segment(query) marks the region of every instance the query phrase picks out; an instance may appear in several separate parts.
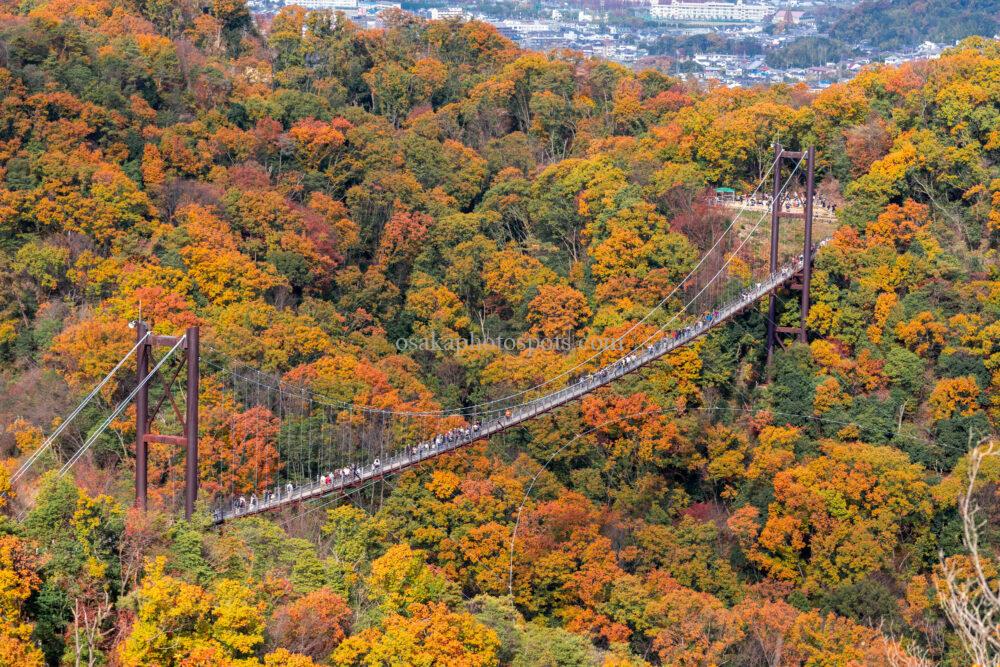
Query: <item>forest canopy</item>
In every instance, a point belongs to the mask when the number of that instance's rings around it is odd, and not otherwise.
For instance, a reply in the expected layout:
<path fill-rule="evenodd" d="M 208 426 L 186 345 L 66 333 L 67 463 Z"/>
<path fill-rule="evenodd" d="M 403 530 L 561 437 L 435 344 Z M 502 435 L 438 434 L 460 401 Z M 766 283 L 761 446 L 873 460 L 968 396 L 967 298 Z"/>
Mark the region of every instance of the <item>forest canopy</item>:
<path fill-rule="evenodd" d="M 845 10 L 834 11 L 829 19 L 822 21 L 833 38 L 852 44 L 860 43 L 877 44 L 886 49 L 897 49 L 916 46 L 926 41 L 949 44 L 973 35 L 994 36 L 1000 29 L 996 3 L 992 0 L 972 0 L 960 2 L 951 2 L 947 0 L 929 0 L 921 2 L 910 2 L 906 0 L 867 0 Z"/>
<path fill-rule="evenodd" d="M 384 13 L 385 29 L 365 30 L 339 15 L 287 6 L 271 17 L 253 17 L 242 0 L 3 0 L 0 4 L 0 612 L 0 665 L 213 665 L 285 667 L 384 665 L 969 665 L 968 643 L 942 605 L 950 581 L 974 581 L 960 511 L 977 445 L 1000 421 L 1000 274 L 1000 42 L 972 37 L 933 61 L 864 69 L 854 80 L 817 91 L 786 85 L 740 89 L 706 86 L 565 51 L 523 51 L 485 23 L 426 21 L 396 10 Z M 213 526 L 206 507 L 186 522 L 177 511 L 184 463 L 167 445 L 150 448 L 150 512 L 133 509 L 134 412 L 117 419 L 67 476 L 57 471 L 131 386 L 131 376 L 116 378 L 13 489 L 8 477 L 135 342 L 127 323 L 140 313 L 156 334 L 173 335 L 197 324 L 204 342 L 200 476 L 203 494 L 260 492 L 278 481 L 290 424 L 226 397 L 227 364 L 245 364 L 339 405 L 434 414 L 530 387 L 581 362 L 580 350 L 538 350 L 537 340 L 613 338 L 664 324 L 675 301 L 644 322 L 730 220 L 710 199 L 719 185 L 746 192 L 768 172 L 776 140 L 793 149 L 813 146 L 832 237 L 814 261 L 807 343 L 790 341 L 766 364 L 766 302 L 649 367 L 556 412 L 398 476 L 349 500 Z M 512 352 L 486 343 L 454 352 L 397 348 L 397 339 L 508 338 L 525 344 Z M 996 458 L 986 457 L 972 493 L 991 521 L 995 516 Z M 989 522 L 979 544 L 993 581 L 997 534 Z M 401 434 L 400 443 L 451 422 L 433 417 Z M 785 294 L 779 325 L 799 322 L 798 302 Z M 168 409 L 156 428 L 177 426 Z"/>

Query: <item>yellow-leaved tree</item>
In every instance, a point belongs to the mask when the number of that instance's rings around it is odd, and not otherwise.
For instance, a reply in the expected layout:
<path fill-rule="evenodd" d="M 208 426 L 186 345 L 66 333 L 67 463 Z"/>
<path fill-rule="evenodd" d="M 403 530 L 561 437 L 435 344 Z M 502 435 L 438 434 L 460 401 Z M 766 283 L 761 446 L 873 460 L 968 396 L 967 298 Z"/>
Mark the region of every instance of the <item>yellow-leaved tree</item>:
<path fill-rule="evenodd" d="M 33 625 L 26 621 L 23 608 L 28 599 L 41 583 L 39 572 L 44 560 L 31 545 L 13 535 L 0 536 L 0 664 L 21 667 L 41 667 L 44 663 L 44 656 L 32 641 Z"/>
<path fill-rule="evenodd" d="M 264 603 L 255 601 L 253 592 L 239 581 L 221 580 L 211 592 L 165 573 L 166 560 L 161 556 L 149 565 L 138 594 L 136 620 L 129 635 L 119 648 L 119 660 L 127 667 L 166 667 L 172 665 L 201 664 L 224 665 L 233 660 L 251 658 L 264 640 Z"/>
<path fill-rule="evenodd" d="M 427 604 L 416 603 L 409 606 L 405 614 L 390 613 L 381 628 L 370 628 L 344 641 L 331 656 L 333 664 L 339 667 L 366 667 L 370 665 L 414 665 L 429 667 L 490 667 L 499 664 L 498 653 L 500 642 L 495 632 L 477 621 L 468 613 L 450 611 L 445 604 L 432 602 Z"/>

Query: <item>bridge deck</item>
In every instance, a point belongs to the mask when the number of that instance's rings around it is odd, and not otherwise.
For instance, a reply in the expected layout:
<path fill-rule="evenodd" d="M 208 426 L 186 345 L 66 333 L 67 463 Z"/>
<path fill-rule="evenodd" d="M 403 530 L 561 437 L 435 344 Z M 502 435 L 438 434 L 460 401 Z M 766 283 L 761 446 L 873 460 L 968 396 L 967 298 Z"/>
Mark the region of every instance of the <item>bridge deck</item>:
<path fill-rule="evenodd" d="M 703 320 L 675 339 L 664 339 L 648 348 L 630 356 L 630 362 L 612 364 L 589 376 L 561 389 L 528 402 L 516 409 L 512 409 L 511 415 L 484 422 L 479 430 L 466 437 L 457 437 L 441 444 L 423 443 L 416 447 L 408 447 L 389 458 L 378 467 L 366 466 L 347 475 L 335 473 L 331 482 L 326 484 L 316 481 L 298 485 L 290 494 L 279 488 L 279 495 L 267 502 L 258 502 L 254 505 L 238 508 L 231 504 L 213 516 L 215 524 L 280 508 L 292 504 L 344 492 L 378 478 L 397 473 L 426 461 L 494 435 L 582 397 L 647 365 L 697 338 L 751 306 L 774 289 L 792 281 L 803 267 L 803 261 L 799 259 L 790 266 L 786 266 L 746 293 L 744 297 L 729 304 L 709 323 Z"/>

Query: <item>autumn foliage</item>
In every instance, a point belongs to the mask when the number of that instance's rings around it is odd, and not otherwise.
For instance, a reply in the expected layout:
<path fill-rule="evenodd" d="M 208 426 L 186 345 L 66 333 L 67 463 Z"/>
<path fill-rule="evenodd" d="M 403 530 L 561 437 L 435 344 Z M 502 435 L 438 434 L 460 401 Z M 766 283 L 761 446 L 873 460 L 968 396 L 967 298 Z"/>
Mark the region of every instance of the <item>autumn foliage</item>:
<path fill-rule="evenodd" d="M 955 509 L 970 442 L 994 433 L 1000 419 L 1000 129 L 1000 45 L 970 38 L 933 61 L 865 68 L 854 79 L 814 92 L 804 86 L 708 87 L 567 52 L 525 52 L 484 22 L 429 21 L 388 9 L 378 30 L 293 5 L 256 17 L 242 0 L 0 2 L 0 601 L 0 664 L 275 667 L 405 665 L 810 665 L 969 664 L 934 597 L 934 569 L 960 549 Z M 660 361 L 574 404 L 354 494 L 350 502 L 307 505 L 210 529 L 208 506 L 223 497 L 257 494 L 328 471 L 327 447 L 355 447 L 379 437 L 389 451 L 468 421 L 440 411 L 479 404 L 556 378 L 552 388 L 626 354 L 607 340 L 636 345 L 695 318 L 674 289 L 730 224 L 730 210 L 709 204 L 712 187 L 750 190 L 769 170 L 774 141 L 817 148 L 819 188 L 832 204 L 815 232 L 832 238 L 815 259 L 806 345 L 787 340 L 766 365 L 766 301 Z M 55 473 L 133 385 L 130 365 L 12 487 L 12 472 L 135 343 L 127 322 L 141 316 L 158 335 L 201 326 L 203 350 L 200 439 L 202 508 L 189 523 L 176 513 L 184 465 L 176 447 L 158 442 L 150 451 L 151 512 L 132 511 L 133 413 L 124 413 L 67 476 Z M 237 367 L 308 394 L 297 420 L 229 372 Z M 992 526 L 998 471 L 985 469 L 981 501 Z M 780 292 L 779 326 L 799 323 L 798 295 Z M 178 432 L 174 405 L 165 400 L 153 432 Z M 798 252 L 794 219 L 780 240 Z M 751 266 L 737 257 L 732 275 L 747 281 Z"/>

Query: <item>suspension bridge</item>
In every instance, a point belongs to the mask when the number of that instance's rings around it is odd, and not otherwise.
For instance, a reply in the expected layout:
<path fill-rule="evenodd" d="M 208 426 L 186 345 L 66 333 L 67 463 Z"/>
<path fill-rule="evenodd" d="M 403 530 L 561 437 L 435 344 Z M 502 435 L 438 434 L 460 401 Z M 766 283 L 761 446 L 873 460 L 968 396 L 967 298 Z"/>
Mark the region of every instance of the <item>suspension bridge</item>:
<path fill-rule="evenodd" d="M 812 240 L 815 150 L 787 151 L 778 144 L 772 165 L 753 191 L 760 194 L 771 179 L 770 208 L 757 212 L 742 207 L 684 278 L 644 316 L 613 341 L 586 358 L 531 387 L 449 410 L 389 409 L 337 400 L 253 368 L 214 363 L 202 357 L 199 330 L 194 326 L 178 337 L 153 334 L 142 321 L 135 322 L 136 344 L 12 476 L 14 485 L 23 479 L 70 424 L 135 355 L 137 383 L 58 470 L 65 476 L 110 426 L 134 403 L 135 407 L 136 506 L 148 507 L 150 445 L 184 454 L 183 499 L 185 517 L 193 514 L 203 475 L 213 477 L 209 507 L 217 524 L 323 497 L 341 495 L 519 425 L 613 383 L 688 344 L 768 298 L 766 344 L 768 360 L 786 335 L 805 341 L 812 259 L 828 239 Z M 199 389 L 203 363 L 229 378 L 225 385 L 232 413 L 226 428 L 233 460 L 214 462 L 215 470 L 199 470 Z M 798 326 L 779 326 L 779 290 L 800 291 Z M 800 208 L 784 206 L 789 186 L 805 181 Z M 801 219 L 803 226 L 793 228 L 793 243 L 782 243 L 781 219 Z M 183 376 L 185 395 L 183 411 L 173 395 Z M 151 403 L 150 387 L 158 381 L 162 388 L 159 398 Z M 167 421 L 181 434 L 160 433 Z M 157 361 L 153 355 L 157 347 L 167 350 Z M 173 418 L 162 418 L 168 407 Z"/>

